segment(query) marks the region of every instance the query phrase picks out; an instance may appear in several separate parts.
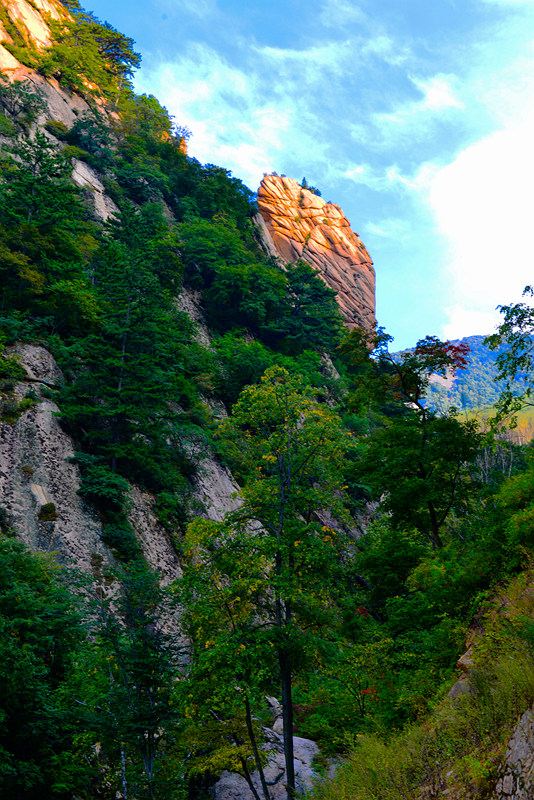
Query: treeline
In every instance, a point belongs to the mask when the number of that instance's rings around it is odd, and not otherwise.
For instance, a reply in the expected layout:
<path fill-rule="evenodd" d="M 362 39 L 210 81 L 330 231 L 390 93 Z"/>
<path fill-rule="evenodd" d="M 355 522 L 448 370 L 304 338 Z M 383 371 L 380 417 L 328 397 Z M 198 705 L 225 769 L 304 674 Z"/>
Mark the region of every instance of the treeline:
<path fill-rule="evenodd" d="M 109 571 L 95 557 L 91 579 L 72 576 L 16 544 L 7 510 L 0 513 L 0 647 L 1 651 L 0 784 L 7 797 L 25 798 L 201 798 L 224 768 L 241 773 L 259 797 L 269 800 L 270 787 L 262 779 L 266 693 L 281 698 L 290 798 L 293 794 L 291 731 L 318 740 L 325 755 L 349 751 L 363 731 L 393 731 L 425 715 L 436 693 L 450 678 L 474 607 L 495 582 L 520 569 L 534 542 L 531 450 L 484 440 L 474 423 L 429 411 L 424 402 L 431 376 L 465 368 L 466 348 L 428 337 L 399 357 L 389 355 L 389 336 L 343 331 L 334 296 L 308 264 L 282 265 L 264 255 L 255 237 L 253 194 L 226 170 L 188 158 L 181 145 L 184 134 L 154 98 L 128 94 L 114 123 L 96 109 L 79 117 L 70 129 L 52 120 L 35 130 L 44 103 L 23 83 L 1 83 L 3 148 L 0 166 L 1 395 L 3 424 L 11 424 L 40 399 L 35 391 L 17 403 L 12 387 L 24 374 L 8 347 L 18 341 L 37 341 L 51 350 L 63 372 L 65 384 L 52 392 L 75 444 L 82 475 L 81 494 L 99 510 L 104 539 L 116 558 Z M 164 589 L 145 563 L 126 514 L 131 483 L 149 489 L 184 565 L 184 579 Z M 208 448 L 232 468 L 242 487 L 240 507 L 217 524 L 204 520 L 191 505 L 191 479 Z M 90 198 L 69 181 L 74 157 L 98 170 L 119 211 L 105 225 L 95 219 Z M 184 288 L 197 292 L 214 339 L 205 347 L 175 300 Z M 221 424 L 214 418 L 208 401 L 223 403 L 230 416 Z M 64 42 L 69 51 L 84 46 L 82 37 Z M 118 75 L 106 101 L 114 106 Z"/>

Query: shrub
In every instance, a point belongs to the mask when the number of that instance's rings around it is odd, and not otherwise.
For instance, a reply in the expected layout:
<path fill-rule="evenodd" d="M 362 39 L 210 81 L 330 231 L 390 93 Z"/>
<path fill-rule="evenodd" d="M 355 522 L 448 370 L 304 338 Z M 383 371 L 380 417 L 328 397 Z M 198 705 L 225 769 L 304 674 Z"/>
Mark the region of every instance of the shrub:
<path fill-rule="evenodd" d="M 94 464 L 84 468 L 81 484 L 78 493 L 84 497 L 94 502 L 98 505 L 107 505 L 113 508 L 120 509 L 125 506 L 129 488 L 128 481 L 120 475 L 114 472 L 107 466 L 100 464 Z"/>
<path fill-rule="evenodd" d="M 51 502 L 43 505 L 39 512 L 38 517 L 41 522 L 53 522 L 57 520 L 58 516 L 55 504 Z"/>
<path fill-rule="evenodd" d="M 59 120 L 50 119 L 45 122 L 45 129 L 56 138 L 60 140 L 65 140 L 68 134 L 69 130 L 65 124 Z"/>
<path fill-rule="evenodd" d="M 119 520 L 115 523 L 107 523 L 102 526 L 102 541 L 114 551 L 119 560 L 126 561 L 130 561 L 141 556 L 141 550 L 134 533 L 126 520 Z"/>

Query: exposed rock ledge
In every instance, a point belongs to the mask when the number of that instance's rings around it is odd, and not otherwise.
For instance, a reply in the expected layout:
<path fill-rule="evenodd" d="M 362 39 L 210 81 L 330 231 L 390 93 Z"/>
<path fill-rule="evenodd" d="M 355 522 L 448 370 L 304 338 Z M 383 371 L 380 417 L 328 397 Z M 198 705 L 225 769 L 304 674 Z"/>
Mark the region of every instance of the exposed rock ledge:
<path fill-rule="evenodd" d="M 372 332 L 376 324 L 375 309 L 375 272 L 368 252 L 338 205 L 326 202 L 320 197 L 299 185 L 296 180 L 275 175 L 265 175 L 258 191 L 257 198 L 259 213 L 256 222 L 267 252 L 292 263 L 301 258 L 317 268 L 325 283 L 337 292 L 337 300 L 346 324 L 350 327 L 360 326 Z"/>
<path fill-rule="evenodd" d="M 281 735 L 269 730 L 266 737 L 266 747 L 272 752 L 264 772 L 270 795 L 272 800 L 287 800 L 287 791 L 285 785 L 285 763 L 283 751 L 283 739 Z M 293 736 L 294 748 L 295 782 L 298 796 L 303 797 L 312 789 L 314 780 L 316 776 L 312 766 L 313 759 L 318 755 L 319 749 L 316 743 L 310 740 Z M 252 792 L 242 776 L 224 771 L 214 788 L 214 800 L 254 800 Z M 258 773 L 254 772 L 251 777 L 255 787 L 262 798 L 262 792 Z"/>

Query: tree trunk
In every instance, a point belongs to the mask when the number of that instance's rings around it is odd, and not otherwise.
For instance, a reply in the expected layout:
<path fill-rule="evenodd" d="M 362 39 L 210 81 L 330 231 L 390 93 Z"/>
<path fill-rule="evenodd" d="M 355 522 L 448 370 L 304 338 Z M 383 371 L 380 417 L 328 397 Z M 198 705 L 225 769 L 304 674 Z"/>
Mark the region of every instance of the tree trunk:
<path fill-rule="evenodd" d="M 258 770 L 265 800 L 270 800 L 270 794 L 267 785 L 256 742 L 252 725 L 252 720 L 249 699 L 245 694 L 246 718 L 247 730 L 253 750 L 256 766 Z"/>
<path fill-rule="evenodd" d="M 295 796 L 294 750 L 293 749 L 293 712 L 291 678 L 291 668 L 287 652 L 280 647 L 279 654 L 280 673 L 282 696 L 283 724 L 284 754 L 286 767 L 286 783 L 288 800 L 294 800 Z"/>
<path fill-rule="evenodd" d="M 241 757 L 240 756 L 240 760 L 243 771 L 243 775 L 250 789 L 252 794 L 253 794 L 254 800 L 261 800 L 256 789 L 255 788 L 253 783 L 251 777 L 245 758 Z"/>

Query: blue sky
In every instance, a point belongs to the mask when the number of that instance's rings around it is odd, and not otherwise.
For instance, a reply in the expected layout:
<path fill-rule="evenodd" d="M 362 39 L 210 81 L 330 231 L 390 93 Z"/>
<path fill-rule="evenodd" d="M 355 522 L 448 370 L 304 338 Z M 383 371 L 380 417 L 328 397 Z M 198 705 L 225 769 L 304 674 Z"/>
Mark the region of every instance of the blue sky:
<path fill-rule="evenodd" d="M 237 0 L 115 0 L 113 6 L 103 0 L 85 0 L 88 9 L 135 39 L 144 63 L 136 78 L 136 90 L 156 95 L 180 123 L 192 129 L 189 152 L 201 161 L 226 167 L 255 191 L 264 172 L 276 171 L 320 187 L 324 198 L 339 203 L 369 250 L 377 271 L 377 317 L 395 339 L 395 347 L 409 346 L 428 333 L 448 339 L 492 331 L 499 318 L 495 306 L 519 300 L 524 285 L 534 282 L 532 234 L 534 215 L 534 0 L 294 0 L 262 2 Z"/>

